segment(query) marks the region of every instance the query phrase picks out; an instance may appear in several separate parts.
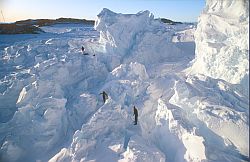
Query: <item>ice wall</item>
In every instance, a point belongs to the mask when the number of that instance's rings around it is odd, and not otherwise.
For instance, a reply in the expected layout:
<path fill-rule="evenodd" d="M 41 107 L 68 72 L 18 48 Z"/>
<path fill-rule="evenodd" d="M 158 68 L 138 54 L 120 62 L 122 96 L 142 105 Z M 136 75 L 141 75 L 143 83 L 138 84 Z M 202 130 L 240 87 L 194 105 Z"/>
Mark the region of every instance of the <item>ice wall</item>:
<path fill-rule="evenodd" d="M 249 34 L 249 7 L 248 9 L 249 1 L 247 0 L 206 0 L 206 6 L 199 18 L 197 28 L 195 35 L 196 51 L 196 58 L 193 65 L 192 69 L 194 73 L 201 73 L 210 76 L 210 77 L 222 79 L 227 81 L 238 86 L 237 88 L 241 90 L 245 95 L 249 96 L 249 40 L 248 42 Z"/>
<path fill-rule="evenodd" d="M 148 11 L 139 12 L 136 14 L 123 14 L 115 13 L 109 10 L 104 8 L 97 16 L 98 17 L 95 24 L 95 29 L 100 32 L 100 36 L 99 43 L 103 45 L 105 53 L 107 53 L 106 57 L 110 56 L 110 70 L 112 70 L 117 66 L 122 63 L 137 62 L 144 64 L 147 68 L 149 64 L 155 64 L 160 62 L 169 61 L 175 61 L 183 57 L 183 51 L 177 47 L 176 43 L 172 42 L 172 38 L 174 34 L 174 30 L 170 27 L 162 23 L 158 20 L 155 20 L 153 15 Z"/>

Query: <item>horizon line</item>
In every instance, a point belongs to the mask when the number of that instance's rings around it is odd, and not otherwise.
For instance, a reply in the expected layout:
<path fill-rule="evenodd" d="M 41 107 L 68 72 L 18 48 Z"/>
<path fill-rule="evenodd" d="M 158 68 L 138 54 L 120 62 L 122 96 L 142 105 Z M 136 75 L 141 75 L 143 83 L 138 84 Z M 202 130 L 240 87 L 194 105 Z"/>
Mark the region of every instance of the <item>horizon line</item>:
<path fill-rule="evenodd" d="M 81 20 L 92 21 L 96 21 L 96 19 L 87 19 L 83 18 L 71 17 L 59 17 L 57 18 L 32 18 L 22 19 L 14 21 L 4 22 L 0 21 L 0 24 L 8 24 L 15 23 L 20 21 L 33 20 L 56 20 L 61 18 L 74 19 Z M 190 23 L 196 23 L 199 21 L 178 21 L 163 17 L 158 17 L 160 18 L 153 18 L 156 19 L 160 19 L 165 18 L 163 19 L 168 19 L 175 22 Z"/>

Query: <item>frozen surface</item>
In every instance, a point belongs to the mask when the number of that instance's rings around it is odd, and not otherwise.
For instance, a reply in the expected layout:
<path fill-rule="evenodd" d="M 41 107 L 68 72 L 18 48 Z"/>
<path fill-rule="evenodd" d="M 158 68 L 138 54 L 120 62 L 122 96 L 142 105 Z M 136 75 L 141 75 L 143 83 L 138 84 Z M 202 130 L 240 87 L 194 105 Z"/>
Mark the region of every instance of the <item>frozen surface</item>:
<path fill-rule="evenodd" d="M 148 11 L 140 12 L 136 14 L 118 14 L 104 8 L 98 16 L 95 27 L 74 25 L 57 25 L 43 28 L 47 33 L 34 37 L 29 37 L 13 41 L 8 36 L 4 36 L 7 41 L 1 50 L 0 70 L 0 139 L 1 143 L 0 156 L 0 161 L 13 162 L 25 161 L 74 162 L 78 161 L 97 162 L 110 162 L 114 161 L 125 162 L 184 162 L 213 161 L 234 162 L 249 161 L 249 100 L 245 93 L 233 83 L 222 78 L 210 76 L 206 73 L 199 74 L 192 71 L 200 54 L 195 52 L 195 41 L 199 44 L 197 36 L 199 31 L 199 26 L 187 24 L 177 25 L 166 25 L 154 19 L 153 15 Z M 138 125 L 133 125 L 133 105 L 137 107 L 139 114 Z M 109 97 L 104 104 L 100 92 L 106 91 Z M 86 52 L 80 51 L 84 44 Z M 213 1 L 207 1 L 208 6 L 212 5 Z M 204 11 L 214 11 L 208 7 Z M 233 6 L 237 2 L 231 1 Z M 229 69 L 225 68 L 225 73 Z"/>

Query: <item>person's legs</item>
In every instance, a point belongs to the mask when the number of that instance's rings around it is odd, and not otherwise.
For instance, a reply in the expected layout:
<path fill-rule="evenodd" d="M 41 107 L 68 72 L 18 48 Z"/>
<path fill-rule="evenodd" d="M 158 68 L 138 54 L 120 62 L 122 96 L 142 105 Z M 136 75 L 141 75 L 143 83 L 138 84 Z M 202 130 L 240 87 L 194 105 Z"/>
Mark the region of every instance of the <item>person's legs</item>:
<path fill-rule="evenodd" d="M 103 97 L 103 102 L 105 103 L 106 100 L 104 94 Z"/>
<path fill-rule="evenodd" d="M 138 116 L 135 116 L 135 121 L 134 125 L 137 125 Z"/>

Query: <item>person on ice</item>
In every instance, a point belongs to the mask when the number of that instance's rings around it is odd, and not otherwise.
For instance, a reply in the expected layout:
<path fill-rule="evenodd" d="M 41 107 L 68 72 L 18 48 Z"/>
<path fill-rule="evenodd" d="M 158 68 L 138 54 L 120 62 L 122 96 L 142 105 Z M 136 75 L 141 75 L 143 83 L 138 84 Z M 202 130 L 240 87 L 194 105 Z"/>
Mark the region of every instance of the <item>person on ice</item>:
<path fill-rule="evenodd" d="M 104 91 L 101 93 L 99 94 L 102 94 L 103 98 L 103 102 L 105 103 L 108 98 L 108 96 L 106 92 Z"/>
<path fill-rule="evenodd" d="M 134 125 L 137 125 L 138 117 L 138 111 L 135 106 L 133 107 L 134 113 L 133 115 L 135 116 L 135 120 Z"/>
<path fill-rule="evenodd" d="M 81 51 L 82 50 L 83 55 L 88 55 L 90 54 L 86 53 L 85 49 L 82 45 Z"/>

